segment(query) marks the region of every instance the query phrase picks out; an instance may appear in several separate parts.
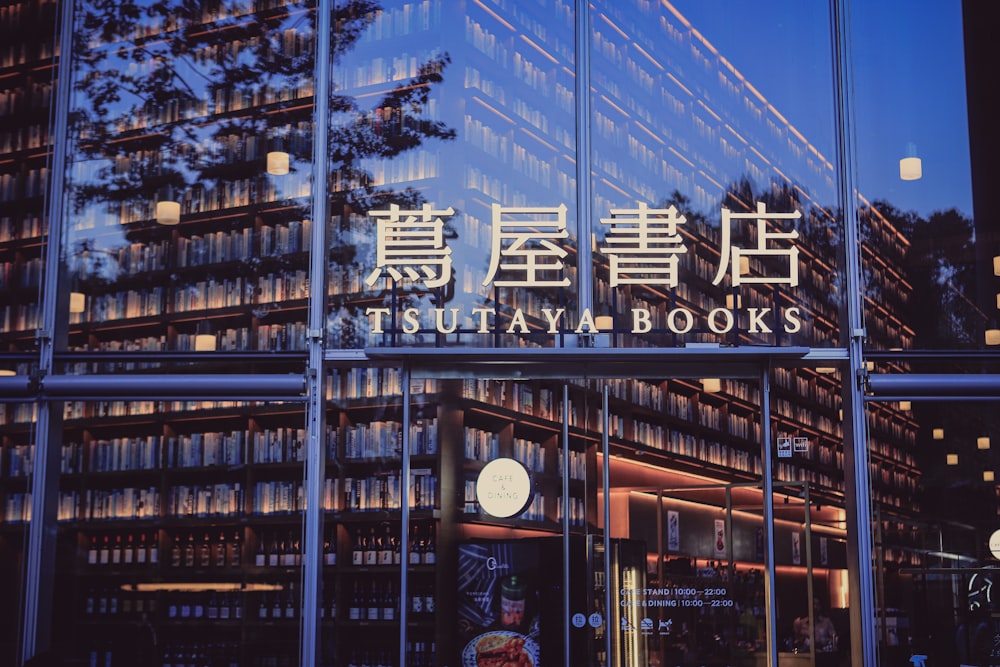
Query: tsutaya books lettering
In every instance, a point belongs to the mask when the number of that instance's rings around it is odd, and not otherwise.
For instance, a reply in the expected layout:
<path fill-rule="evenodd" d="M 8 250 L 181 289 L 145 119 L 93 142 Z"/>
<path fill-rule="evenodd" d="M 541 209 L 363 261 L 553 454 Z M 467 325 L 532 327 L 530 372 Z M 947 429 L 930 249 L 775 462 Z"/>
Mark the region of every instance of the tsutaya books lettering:
<path fill-rule="evenodd" d="M 563 262 L 569 253 L 559 243 L 568 237 L 565 203 L 554 207 L 510 207 L 492 204 L 491 260 L 481 286 L 533 289 L 540 288 L 566 288 L 571 284 Z M 615 208 L 600 222 L 607 227 L 604 244 L 595 249 L 608 258 L 610 288 L 626 285 L 657 285 L 672 289 L 678 287 L 680 259 L 689 250 L 679 228 L 687 222 L 674 206 L 654 209 L 640 202 L 635 209 Z M 386 210 L 372 210 L 368 215 L 376 220 L 376 264 L 364 279 L 369 288 L 384 280 L 430 290 L 446 286 L 452 279 L 452 250 L 447 244 L 446 220 L 456 214 L 453 208 L 436 209 L 425 203 L 421 209 L 404 210 L 393 204 Z M 802 212 L 767 212 L 765 203 L 757 202 L 755 211 L 741 213 L 721 208 L 719 264 L 711 284 L 720 286 L 728 275 L 733 288 L 748 284 L 785 285 L 792 289 L 798 286 L 798 231 L 776 231 L 768 222 L 787 221 L 784 226 L 794 226 Z M 460 308 L 402 309 L 399 320 L 402 331 L 409 334 L 420 332 L 422 319 L 438 333 L 455 333 L 461 319 L 471 320 L 476 333 L 491 333 L 490 322 L 497 310 L 486 307 L 471 307 L 464 314 Z M 711 309 L 700 324 L 696 313 L 682 306 L 666 312 L 666 328 L 676 334 L 688 333 L 698 324 L 717 334 L 726 334 L 736 325 L 733 307 Z M 790 335 L 802 327 L 799 307 L 785 307 L 776 316 L 773 308 L 746 308 L 750 333 L 769 334 L 777 326 Z M 586 308 L 576 322 L 569 322 L 564 308 L 540 308 L 546 333 L 572 330 L 576 333 L 601 333 L 597 318 Z M 653 316 L 648 308 L 633 307 L 627 316 L 631 334 L 649 333 L 653 327 Z M 372 333 L 381 335 L 392 314 L 390 308 L 368 307 Z M 524 311 L 516 307 L 505 327 L 507 333 L 531 333 Z M 756 240 L 753 247 L 739 247 L 733 240 L 732 226 L 745 223 L 755 226 L 744 237 Z M 751 259 L 766 259 L 760 266 L 769 271 L 784 269 L 774 274 L 752 275 L 745 269 Z"/>

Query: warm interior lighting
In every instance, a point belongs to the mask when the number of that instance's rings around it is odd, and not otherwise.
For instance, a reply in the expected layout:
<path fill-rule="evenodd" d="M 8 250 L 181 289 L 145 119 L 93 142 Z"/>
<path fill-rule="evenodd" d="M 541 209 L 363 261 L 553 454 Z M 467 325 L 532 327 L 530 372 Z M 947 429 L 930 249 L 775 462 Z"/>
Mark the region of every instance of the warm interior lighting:
<path fill-rule="evenodd" d="M 0 376 L 13 376 L 16 374 L 15 371 L 8 369 L 0 369 Z"/>
<path fill-rule="evenodd" d="M 994 471 L 990 470 L 985 470 L 983 473 L 983 481 L 988 482 L 993 482 L 995 478 Z"/>
<path fill-rule="evenodd" d="M 958 465 L 958 454 L 947 454 L 946 459 L 947 465 Z"/>
<path fill-rule="evenodd" d="M 899 161 L 899 168 L 900 178 L 905 181 L 910 181 L 919 180 L 922 176 L 922 160 L 918 157 L 905 157 Z"/>
<path fill-rule="evenodd" d="M 166 200 L 156 202 L 156 211 L 155 218 L 158 223 L 164 225 L 177 225 L 180 221 L 180 203 L 176 201 Z"/>
<path fill-rule="evenodd" d="M 934 428 L 932 431 L 932 439 L 937 440 L 944 440 L 944 428 Z"/>
<path fill-rule="evenodd" d="M 1000 345 L 1000 329 L 989 329 L 985 331 L 985 341 L 987 345 Z"/>
<path fill-rule="evenodd" d="M 607 331 L 614 328 L 614 324 L 613 317 L 609 315 L 601 315 L 594 318 L 595 325 L 598 331 Z"/>
<path fill-rule="evenodd" d="M 900 401 L 899 404 L 899 409 L 903 411 L 907 411 L 911 410 L 911 402 L 909 401 Z"/>
<path fill-rule="evenodd" d="M 86 303 L 85 295 L 81 292 L 74 292 L 76 291 L 70 293 L 69 308 L 69 313 L 83 313 L 85 310 L 85 301 Z"/>
<path fill-rule="evenodd" d="M 749 257 L 744 256 L 739 256 L 739 271 L 740 275 L 746 275 L 750 273 Z"/>
<path fill-rule="evenodd" d="M 224 592 L 242 592 L 279 591 L 285 588 L 280 584 L 225 582 L 150 582 L 146 583 L 124 584 L 120 588 L 126 591 L 139 592 L 158 592 L 162 591 L 183 592 L 205 592 L 209 591 Z"/>
<path fill-rule="evenodd" d="M 721 391 L 721 380 L 718 378 L 707 378 L 702 380 L 703 391 L 707 393 L 716 393 Z"/>
<path fill-rule="evenodd" d="M 837 369 L 834 367 L 816 367 L 816 372 L 820 374 L 831 374 L 835 373 Z"/>
<path fill-rule="evenodd" d="M 997 306 L 998 309 L 1000 309 L 1000 294 L 999 292 L 996 296 Z"/>
<path fill-rule="evenodd" d="M 283 151 L 272 151 L 267 153 L 266 158 L 266 169 L 268 174 L 275 175 L 285 175 L 289 173 L 290 167 L 290 157 L 288 153 Z"/>
<path fill-rule="evenodd" d="M 985 450 L 990 449 L 990 438 L 987 436 L 977 437 L 977 448 L 981 450 Z"/>
<path fill-rule="evenodd" d="M 869 361 L 865 362 L 865 370 L 870 372 L 874 370 L 875 368 L 875 363 L 872 361 Z"/>
<path fill-rule="evenodd" d="M 742 299 L 741 295 L 737 295 L 727 294 L 726 297 L 726 308 L 731 310 L 735 308 L 742 308 Z"/>
<path fill-rule="evenodd" d="M 1000 255 L 993 257 L 993 267 L 994 275 L 1000 276 Z"/>

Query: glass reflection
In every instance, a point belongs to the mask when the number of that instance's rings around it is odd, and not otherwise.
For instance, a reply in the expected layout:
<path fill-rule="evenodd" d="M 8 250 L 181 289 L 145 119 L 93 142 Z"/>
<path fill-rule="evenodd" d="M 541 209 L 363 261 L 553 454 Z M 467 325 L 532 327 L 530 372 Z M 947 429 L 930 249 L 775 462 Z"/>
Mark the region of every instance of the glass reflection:
<path fill-rule="evenodd" d="M 567 6 L 469 4 L 460 26 L 445 3 L 387 5 L 344 31 L 353 48 L 336 56 L 338 92 L 383 101 L 334 113 L 334 125 L 351 134 L 358 123 L 373 125 L 377 134 L 407 121 L 433 141 L 411 142 L 412 153 L 384 150 L 382 139 L 359 147 L 362 159 L 352 162 L 333 147 L 334 211 L 343 210 L 332 233 L 330 335 L 336 348 L 370 344 L 562 346 L 580 344 L 580 334 L 612 331 L 611 345 L 673 345 L 696 342 L 834 345 L 840 293 L 840 237 L 833 163 L 832 73 L 827 12 L 786 6 L 766 9 L 753 25 L 772 28 L 775 46 L 762 56 L 750 53 L 745 44 L 760 42 L 760 30 L 733 35 L 718 6 L 710 13 L 690 8 L 698 23 L 673 6 L 598 5 L 594 13 L 591 69 L 593 222 L 586 222 L 596 278 L 594 303 L 577 303 L 578 265 L 575 216 L 576 134 L 572 11 Z M 425 96 L 399 113 L 389 91 L 402 84 L 422 87 Z M 422 63 L 437 63 L 438 80 L 420 80 Z M 776 77 L 762 64 L 779 60 L 788 77 Z M 809 103 L 793 92 L 811 81 Z M 390 40 L 399 53 L 390 57 L 380 47 Z M 629 219 L 639 228 L 623 235 Z"/>
<path fill-rule="evenodd" d="M 837 318 L 841 292 L 841 236 L 833 164 L 832 70 L 826 8 L 778 3 L 748 8 L 736 2 L 653 4 L 599 3 L 593 19 L 593 103 L 595 222 L 591 228 L 597 245 L 596 310 L 614 317 L 615 344 L 672 346 L 687 343 L 838 345 Z M 808 81 L 809 102 L 794 93 Z"/>
<path fill-rule="evenodd" d="M 59 513 L 52 626 L 62 632 L 58 650 L 66 660 L 83 664 L 238 664 L 262 667 L 289 667 L 297 662 L 300 615 L 304 460 L 304 417 L 300 406 L 254 403 L 182 401 L 73 401 L 64 405 L 58 501 Z M 268 633 L 253 632 L 267 626 Z"/>
<path fill-rule="evenodd" d="M 333 347 L 376 345 L 554 345 L 541 309 L 573 309 L 575 289 L 573 63 L 572 11 L 567 3 L 457 3 L 437 2 L 372 4 L 370 15 L 342 18 L 337 43 L 351 46 L 335 52 L 335 104 L 331 147 L 332 213 L 328 333 Z M 509 236 L 494 237 L 501 223 Z"/>
<path fill-rule="evenodd" d="M 995 558 L 991 536 L 996 527 L 997 501 L 996 473 L 997 413 L 995 402 L 915 401 L 901 414 L 899 403 L 879 402 L 872 407 L 872 420 L 883 434 L 872 439 L 874 528 L 876 540 L 876 603 L 881 619 L 877 627 L 880 650 L 889 660 L 921 653 L 941 663 L 975 664 L 988 661 L 996 626 L 996 606 L 991 589 L 995 576 Z M 890 428 L 904 435 L 905 443 L 890 440 L 884 433 Z"/>
<path fill-rule="evenodd" d="M 859 198 L 863 235 L 863 256 L 866 284 L 865 314 L 870 346 L 882 350 L 983 348 L 987 343 L 985 330 L 995 328 L 997 311 L 990 263 L 992 251 L 982 222 L 976 230 L 971 185 L 969 120 L 966 105 L 966 75 L 961 2 L 919 3 L 893 21 L 885 22 L 887 8 L 875 3 L 861 3 L 853 16 Z M 922 47 L 930 37 L 937 45 L 932 54 Z"/>
<path fill-rule="evenodd" d="M 70 226 L 64 251 L 70 302 L 70 350 L 284 350 L 304 348 L 310 218 L 309 214 L 314 11 L 307 2 L 217 2 L 195 5 L 166 0 L 158 2 L 82 3 L 77 6 L 72 123 L 72 178 Z"/>

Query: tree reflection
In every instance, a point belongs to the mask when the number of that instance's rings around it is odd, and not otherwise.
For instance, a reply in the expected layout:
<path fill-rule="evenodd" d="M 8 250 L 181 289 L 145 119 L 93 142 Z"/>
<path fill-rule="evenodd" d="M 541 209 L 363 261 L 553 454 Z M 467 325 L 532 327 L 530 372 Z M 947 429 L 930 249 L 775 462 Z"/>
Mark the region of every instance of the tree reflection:
<path fill-rule="evenodd" d="M 329 99 L 330 119 L 314 119 L 316 6 L 279 0 L 193 2 L 189 0 L 86 0 L 77 7 L 74 47 L 74 101 L 71 121 L 76 142 L 72 197 L 77 223 L 67 251 L 73 270 L 90 283 L 111 291 L 117 276 L 134 276 L 135 270 L 93 272 L 93 254 L 102 251 L 109 262 L 126 249 L 165 243 L 166 256 L 146 268 L 163 272 L 148 279 L 159 284 L 181 280 L 169 232 L 152 224 L 157 200 L 178 201 L 187 220 L 211 222 L 211 231 L 253 230 L 310 219 L 310 195 L 328 196 L 335 216 L 346 210 L 359 213 L 390 203 L 412 206 L 423 202 L 418 191 L 379 185 L 369 171 L 371 159 L 393 159 L 432 139 L 451 140 L 456 132 L 428 115 L 430 96 L 450 61 L 447 53 L 432 54 L 416 67 L 415 74 L 387 82 L 372 104 L 335 90 Z M 371 0 L 338 2 L 332 12 L 331 65 L 336 69 L 382 11 L 381 4 Z M 333 182 L 328 193 L 311 193 L 313 122 L 331 124 L 327 149 Z M 236 256 L 243 277 L 258 276 L 265 253 L 254 238 L 251 252 Z M 266 156 L 273 151 L 289 154 L 289 176 L 268 174 Z M 304 259 L 275 258 L 269 270 L 291 271 L 309 266 Z M 254 316 L 267 313 L 257 306 Z"/>

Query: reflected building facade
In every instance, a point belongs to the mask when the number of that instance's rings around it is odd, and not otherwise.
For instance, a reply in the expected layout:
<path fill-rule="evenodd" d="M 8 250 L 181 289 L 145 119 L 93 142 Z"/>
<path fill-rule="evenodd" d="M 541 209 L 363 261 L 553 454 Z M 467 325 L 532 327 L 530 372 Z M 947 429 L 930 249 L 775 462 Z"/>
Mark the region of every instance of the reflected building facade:
<path fill-rule="evenodd" d="M 848 38 L 867 34 L 841 4 L 707 9 L 682 3 L 340 2 L 179 3 L 16 3 L 0 11 L 0 29 L 11 45 L 0 68 L 0 261 L 3 271 L 0 479 L 0 574 L 19 594 L 0 602 L 3 656 L 15 663 L 52 646 L 76 665 L 487 665 L 502 658 L 520 664 L 850 664 L 982 660 L 993 617 L 988 541 L 998 509 L 991 446 L 992 313 L 981 304 L 985 280 L 969 253 L 998 254 L 962 210 L 904 211 L 883 199 L 860 142 L 868 118 L 850 115 L 877 69 Z M 820 615 L 817 599 L 839 632 L 839 641 L 810 635 Z"/>

